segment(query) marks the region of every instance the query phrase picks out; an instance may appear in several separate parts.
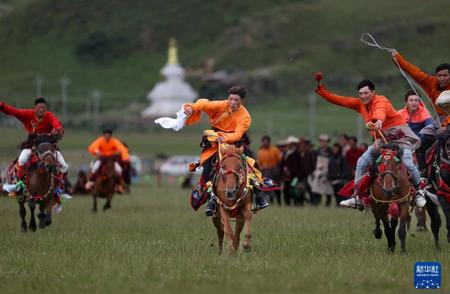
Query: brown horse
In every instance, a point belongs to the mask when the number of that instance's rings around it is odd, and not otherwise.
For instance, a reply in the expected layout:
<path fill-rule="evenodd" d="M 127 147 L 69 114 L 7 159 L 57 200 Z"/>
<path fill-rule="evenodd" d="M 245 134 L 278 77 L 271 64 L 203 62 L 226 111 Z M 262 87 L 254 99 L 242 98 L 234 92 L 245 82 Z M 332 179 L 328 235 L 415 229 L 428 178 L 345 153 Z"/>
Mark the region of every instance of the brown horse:
<path fill-rule="evenodd" d="M 109 157 L 101 157 L 98 159 L 101 163 L 98 173 L 95 179 L 94 186 L 92 193 L 93 199 L 93 212 L 97 212 L 97 197 L 106 198 L 106 202 L 103 207 L 103 211 L 111 208 L 111 201 L 113 197 L 115 191 L 116 181 L 116 174 L 114 165 L 116 157 L 114 155 Z"/>
<path fill-rule="evenodd" d="M 398 223 L 398 219 L 400 219 L 398 234 L 401 244 L 401 252 L 406 253 L 405 243 L 407 222 L 410 215 L 409 209 L 412 198 L 411 187 L 409 182 L 407 170 L 401 163 L 399 159 L 401 150 L 395 144 L 388 144 L 380 148 L 380 154 L 376 157 L 376 178 L 372 183 L 370 187 L 370 193 L 373 200 L 372 207 L 372 211 L 375 218 L 376 227 L 374 230 L 374 234 L 377 239 L 381 239 L 382 233 L 380 227 L 380 220 L 383 222 L 384 230 L 388 243 L 388 250 L 394 252 L 396 243 L 395 238 L 395 233 Z M 390 221 L 389 214 L 391 215 Z"/>
<path fill-rule="evenodd" d="M 243 147 L 237 147 L 233 145 L 224 144 L 220 144 L 219 151 L 219 159 L 217 172 L 213 182 L 213 189 L 218 205 L 218 210 L 212 219 L 213 223 L 217 230 L 219 249 L 220 254 L 223 248 L 224 235 L 227 249 L 229 253 L 234 254 L 238 250 L 240 242 L 240 235 L 245 226 L 245 240 L 243 244 L 244 251 L 249 252 L 251 249 L 251 237 L 250 226 L 252 218 L 252 206 L 253 196 L 251 191 L 247 185 L 247 171 L 246 162 L 242 160 Z M 236 224 L 234 233 L 229 219 L 236 218 Z"/>
<path fill-rule="evenodd" d="M 53 144 L 45 142 L 38 145 L 35 151 L 37 155 L 37 162 L 31 165 L 27 172 L 26 189 L 23 193 L 17 197 L 19 205 L 19 213 L 22 220 L 21 225 L 23 232 L 27 232 L 28 228 L 32 231 L 36 231 L 36 224 L 34 212 L 37 203 L 39 206 L 39 212 L 38 216 L 40 229 L 49 226 L 52 222 L 52 207 L 55 202 L 55 186 L 56 158 L 56 148 Z M 30 221 L 28 227 L 25 218 L 26 214 L 25 203 L 27 200 L 31 214 Z"/>

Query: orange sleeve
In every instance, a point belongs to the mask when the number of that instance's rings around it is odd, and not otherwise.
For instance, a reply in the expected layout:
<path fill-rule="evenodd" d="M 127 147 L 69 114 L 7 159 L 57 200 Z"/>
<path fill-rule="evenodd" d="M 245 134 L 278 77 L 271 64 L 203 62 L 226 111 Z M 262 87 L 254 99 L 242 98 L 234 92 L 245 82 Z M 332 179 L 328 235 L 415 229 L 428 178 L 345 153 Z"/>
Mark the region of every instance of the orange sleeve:
<path fill-rule="evenodd" d="M 248 114 L 246 115 L 241 116 L 243 117 L 238 118 L 239 123 L 236 127 L 234 132 L 224 133 L 226 132 L 218 132 L 218 134 L 224 138 L 226 143 L 233 143 L 239 141 L 247 130 L 249 129 L 251 122 L 251 118 Z"/>
<path fill-rule="evenodd" d="M 429 93 L 431 92 L 433 85 L 437 82 L 437 78 L 433 76 L 426 73 L 416 66 L 407 61 L 404 57 L 397 52 L 394 57 L 394 58 L 398 63 L 400 66 L 400 68 L 410 75 L 417 83 L 419 83 L 422 88 L 426 91 L 429 96 L 431 96 Z"/>
<path fill-rule="evenodd" d="M 128 161 L 129 159 L 129 153 L 128 149 L 119 141 L 120 140 L 114 139 L 114 144 L 116 148 L 119 152 L 123 161 Z"/>
<path fill-rule="evenodd" d="M 99 149 L 99 147 L 103 138 L 101 137 L 92 142 L 88 148 L 88 152 L 95 156 L 99 155 L 97 153 L 97 152 Z"/>
<path fill-rule="evenodd" d="M 360 103 L 358 98 L 351 97 L 347 96 L 341 96 L 334 94 L 330 92 L 322 85 L 321 85 L 316 89 L 316 93 L 327 100 L 328 101 L 334 104 L 345 107 L 355 110 L 359 112 L 359 107 L 358 107 Z"/>
<path fill-rule="evenodd" d="M 201 117 L 201 112 L 212 113 L 221 109 L 224 105 L 224 103 L 228 103 L 225 101 L 210 101 L 207 99 L 199 99 L 194 103 L 187 103 L 183 105 L 184 110 L 185 109 L 187 105 L 192 107 L 193 111 L 192 115 L 187 119 L 186 124 L 187 125 L 191 125 L 200 121 Z"/>

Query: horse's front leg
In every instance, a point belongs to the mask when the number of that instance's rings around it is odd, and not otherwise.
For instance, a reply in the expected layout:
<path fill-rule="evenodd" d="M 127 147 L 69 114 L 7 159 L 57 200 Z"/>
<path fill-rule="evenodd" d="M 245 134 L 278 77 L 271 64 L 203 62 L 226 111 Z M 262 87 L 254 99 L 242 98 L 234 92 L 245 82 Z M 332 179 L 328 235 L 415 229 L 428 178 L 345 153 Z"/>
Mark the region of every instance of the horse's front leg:
<path fill-rule="evenodd" d="M 239 214 L 236 218 L 236 223 L 234 236 L 233 243 L 233 250 L 236 251 L 239 249 L 240 240 L 240 236 L 242 231 L 244 227 L 244 220 L 243 216 Z"/>
<path fill-rule="evenodd" d="M 113 193 L 109 193 L 111 194 L 107 194 L 109 195 L 107 196 L 105 205 L 103 207 L 103 211 L 107 211 L 106 210 L 111 208 L 111 200 L 113 196 Z"/>
<path fill-rule="evenodd" d="M 43 229 L 44 227 L 45 229 L 45 217 L 46 219 L 45 210 L 45 205 L 44 203 L 40 203 L 39 206 L 39 212 L 38 216 L 39 222 L 39 228 Z"/>
<path fill-rule="evenodd" d="M 48 226 L 52 224 L 52 208 L 54 204 L 54 201 L 52 200 L 48 200 L 45 204 L 45 216 L 44 220 L 45 226 Z"/>
<path fill-rule="evenodd" d="M 25 200 L 21 201 L 18 201 L 19 207 L 19 213 L 21 220 L 21 228 L 22 232 L 27 232 L 28 230 L 28 228 L 27 223 L 25 219 L 26 215 Z"/>
<path fill-rule="evenodd" d="M 441 218 L 439 213 L 438 208 L 434 202 L 430 200 L 428 200 L 426 204 L 426 211 L 427 211 L 430 218 L 430 224 L 431 230 L 433 234 L 435 242 L 435 246 L 437 250 L 440 250 L 439 235 L 439 233 L 441 225 Z"/>
<path fill-rule="evenodd" d="M 234 253 L 232 243 L 233 245 L 233 231 L 230 222 L 230 216 L 229 211 L 224 208 L 220 205 L 220 211 L 221 219 L 223 224 L 226 247 L 229 254 L 233 254 Z"/>
<path fill-rule="evenodd" d="M 38 229 L 37 228 L 35 216 L 35 211 L 36 205 L 35 201 L 31 200 L 28 203 L 28 205 L 30 209 L 30 216 L 29 229 L 34 232 Z"/>
<path fill-rule="evenodd" d="M 381 239 L 382 237 L 382 231 L 380 227 L 381 223 L 380 225 L 380 218 L 376 217 L 375 218 L 375 230 L 374 228 L 373 233 L 376 239 Z"/>
<path fill-rule="evenodd" d="M 398 236 L 400 240 L 401 244 L 401 252 L 402 254 L 406 254 L 406 247 L 405 243 L 406 239 L 406 228 L 409 214 L 408 213 L 408 206 L 406 206 L 406 213 L 401 212 L 400 221 L 398 232 Z"/>
<path fill-rule="evenodd" d="M 251 210 L 252 201 L 250 201 L 244 206 L 243 213 L 244 220 L 245 234 L 245 239 L 243 245 L 244 252 L 250 252 L 251 250 L 251 223 L 253 215 L 252 211 Z"/>
<path fill-rule="evenodd" d="M 222 252 L 223 248 L 224 230 L 220 215 L 219 215 L 216 213 L 212 218 L 213 223 L 216 228 L 217 236 L 218 236 L 218 240 L 219 256 Z"/>
<path fill-rule="evenodd" d="M 97 212 L 97 199 L 95 191 L 92 195 L 93 199 L 93 206 L 92 210 L 93 212 Z"/>

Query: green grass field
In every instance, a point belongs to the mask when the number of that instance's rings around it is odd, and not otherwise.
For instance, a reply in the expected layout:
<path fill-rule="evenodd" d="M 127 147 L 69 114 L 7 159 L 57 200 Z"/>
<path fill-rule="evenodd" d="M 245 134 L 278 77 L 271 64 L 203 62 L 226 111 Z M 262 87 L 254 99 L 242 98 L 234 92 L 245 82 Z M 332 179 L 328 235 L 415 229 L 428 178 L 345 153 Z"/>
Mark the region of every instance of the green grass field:
<path fill-rule="evenodd" d="M 115 196 L 111 212 L 92 214 L 91 209 L 92 201 L 90 197 L 76 197 L 66 204 L 60 214 L 54 215 L 52 226 L 34 233 L 21 233 L 17 205 L 14 200 L 4 197 L 0 198 L 0 293 L 106 293 L 141 292 L 164 293 L 172 292 L 187 293 L 220 293 L 224 292 L 255 293 L 347 293 L 351 292 L 376 293 L 415 293 L 413 285 L 413 264 L 418 261 L 440 261 L 443 269 L 442 283 L 444 291 L 450 291 L 450 275 L 448 271 L 450 265 L 449 244 L 442 242 L 443 248 L 438 254 L 434 248 L 431 233 L 416 233 L 412 230 L 407 237 L 407 255 L 401 255 L 398 251 L 393 255 L 387 253 L 386 240 L 375 240 L 372 234 L 373 223 L 371 214 L 348 209 L 328 208 L 289 208 L 272 206 L 254 217 L 253 225 L 252 252 L 248 254 L 240 252 L 235 256 L 217 256 L 216 234 L 210 220 L 203 215 L 202 211 L 192 212 L 187 200 L 188 191 L 171 186 L 159 188 L 150 183 L 135 186 L 131 195 Z M 441 230 L 441 238 L 445 237 L 446 232 Z"/>

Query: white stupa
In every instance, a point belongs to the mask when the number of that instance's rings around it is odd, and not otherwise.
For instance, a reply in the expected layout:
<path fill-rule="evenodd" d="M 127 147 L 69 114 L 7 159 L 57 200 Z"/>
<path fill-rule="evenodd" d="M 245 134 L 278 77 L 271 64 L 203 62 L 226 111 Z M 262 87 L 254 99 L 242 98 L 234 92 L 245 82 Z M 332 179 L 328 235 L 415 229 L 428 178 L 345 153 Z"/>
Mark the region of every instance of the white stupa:
<path fill-rule="evenodd" d="M 175 39 L 171 39 L 169 44 L 168 55 L 168 62 L 161 70 L 161 74 L 165 77 L 165 81 L 159 82 L 156 84 L 151 92 L 147 94 L 147 99 L 151 101 L 151 105 L 142 111 L 141 115 L 145 118 L 153 118 L 163 116 L 173 116 L 176 112 L 180 110 L 182 104 L 185 103 L 192 102 L 197 97 L 197 93 L 192 88 L 189 84 L 184 81 L 185 72 L 181 65 L 178 62 L 177 48 Z"/>

